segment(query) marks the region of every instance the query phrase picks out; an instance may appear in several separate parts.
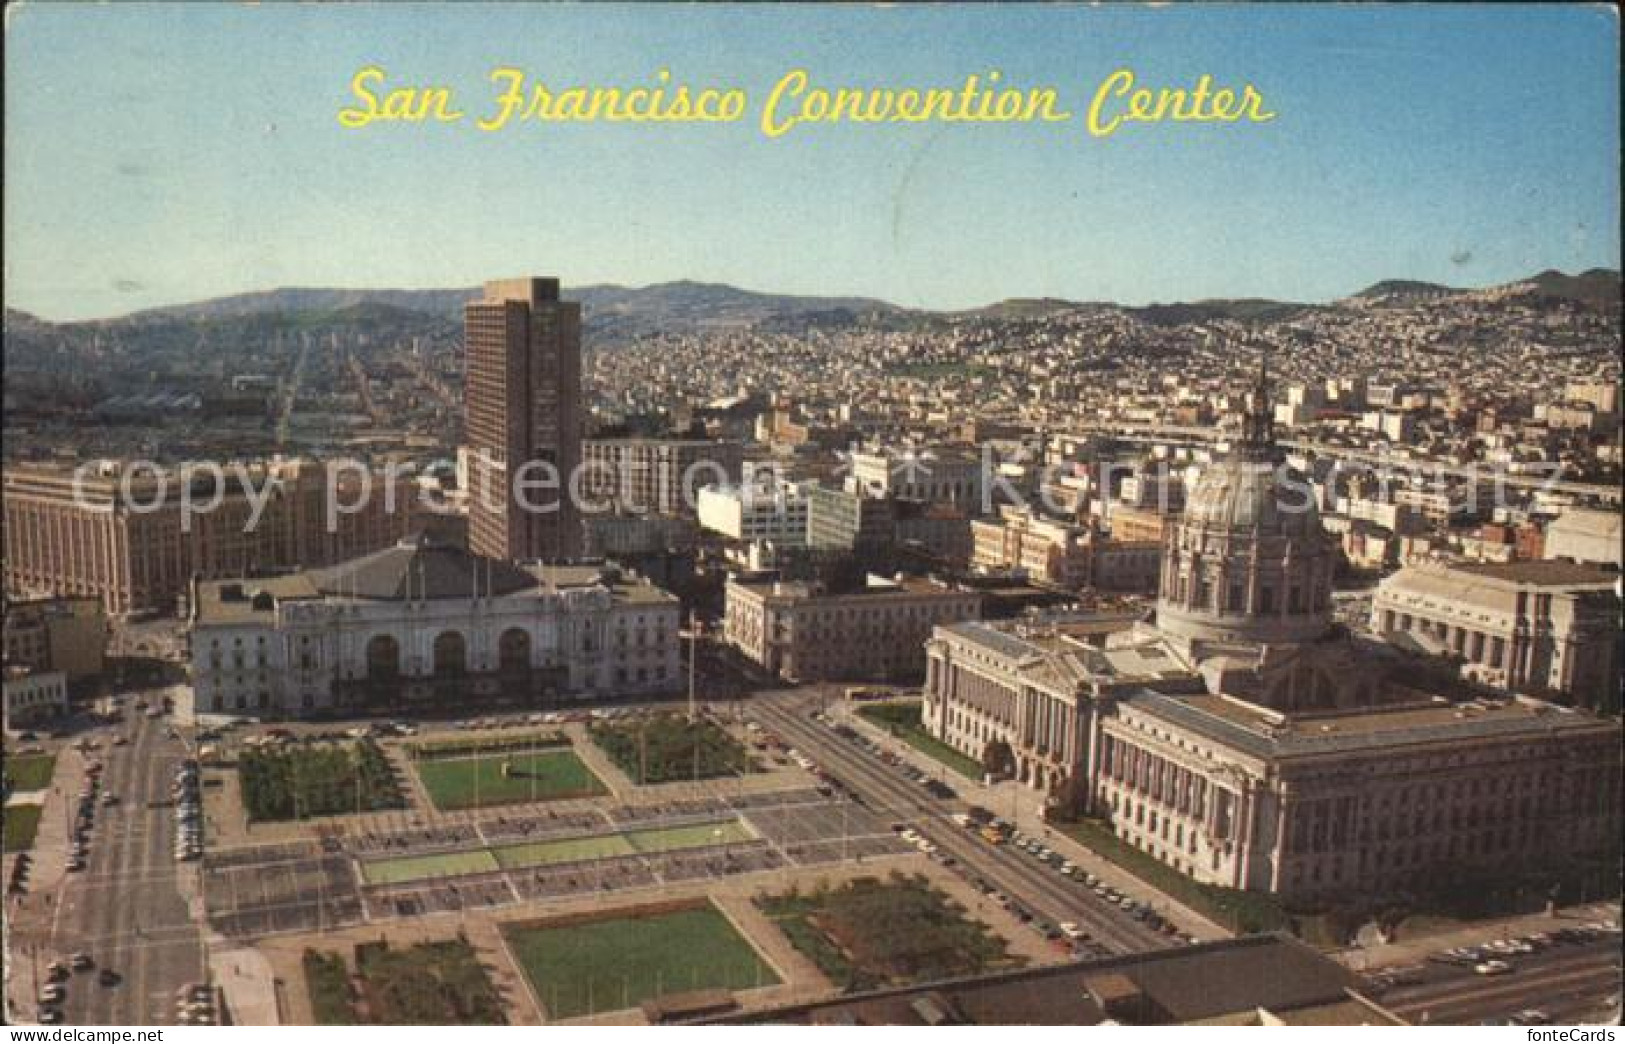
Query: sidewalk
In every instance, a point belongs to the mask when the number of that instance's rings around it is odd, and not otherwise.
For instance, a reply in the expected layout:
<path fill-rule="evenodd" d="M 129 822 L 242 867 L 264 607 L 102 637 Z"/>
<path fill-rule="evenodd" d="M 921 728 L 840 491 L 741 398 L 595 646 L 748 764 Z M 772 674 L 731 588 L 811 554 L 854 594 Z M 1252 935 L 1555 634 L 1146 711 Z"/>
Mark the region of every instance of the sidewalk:
<path fill-rule="evenodd" d="M 274 1026 L 280 1024 L 272 965 L 265 955 L 255 949 L 246 947 L 224 950 L 210 949 L 210 971 L 213 982 L 223 991 L 225 1007 L 231 1014 L 233 1024 L 240 1026 Z"/>
<path fill-rule="evenodd" d="M 1428 955 L 1455 947 L 1479 945 L 1494 939 L 1524 936 L 1578 926 L 1597 921 L 1608 921 L 1618 925 L 1621 911 L 1618 903 L 1601 902 L 1561 909 L 1550 915 L 1544 913 L 1491 919 L 1419 935 L 1414 938 L 1367 947 L 1355 947 L 1328 954 L 1353 970 L 1364 970 L 1421 963 Z"/>

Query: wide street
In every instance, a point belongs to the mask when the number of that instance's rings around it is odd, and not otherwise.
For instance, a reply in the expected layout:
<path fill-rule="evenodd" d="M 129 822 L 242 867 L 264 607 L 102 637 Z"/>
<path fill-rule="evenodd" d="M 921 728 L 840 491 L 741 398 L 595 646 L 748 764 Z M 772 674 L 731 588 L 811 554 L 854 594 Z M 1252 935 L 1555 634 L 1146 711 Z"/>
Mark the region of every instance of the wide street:
<path fill-rule="evenodd" d="M 85 870 L 67 875 L 49 913 L 41 962 L 80 951 L 90 954 L 97 969 L 71 975 L 62 1009 L 68 1024 L 162 1024 L 174 1022 L 175 991 L 186 983 L 206 981 L 202 937 L 186 896 L 195 890 L 195 864 L 177 864 L 173 858 L 174 818 L 168 792 L 175 768 L 187 752 L 180 741 L 168 738 L 168 719 L 149 719 L 131 709 L 122 722 L 91 734 L 102 741 L 102 749 L 92 754 L 105 762 L 103 790 L 118 796 L 118 804 L 97 807 Z M 79 787 L 79 780 L 59 771 L 58 783 L 68 796 Z M 117 983 L 102 986 L 99 975 L 105 968 L 118 976 Z M 109 741 L 119 733 L 128 737 L 128 745 L 114 748 Z M 63 804 L 52 804 L 53 812 L 66 815 Z"/>
<path fill-rule="evenodd" d="M 1557 1025 L 1599 1021 L 1610 1009 L 1617 1012 L 1621 985 L 1620 936 L 1609 934 L 1594 943 L 1554 947 L 1539 953 L 1509 959 L 1513 971 L 1499 976 L 1483 976 L 1466 967 L 1427 963 L 1420 974 L 1424 981 L 1396 987 L 1380 997 L 1382 1004 L 1413 1023 L 1450 1024 L 1474 1024 L 1487 1020 L 1503 1019 L 1529 1009 L 1541 1010 Z"/>
<path fill-rule="evenodd" d="M 1075 921 L 1104 948 L 1117 954 L 1165 949 L 1173 945 L 1169 939 L 1107 903 L 1082 884 L 1065 877 L 1006 846 L 994 846 L 972 836 L 948 817 L 967 806 L 962 800 L 935 800 L 901 773 L 808 717 L 820 704 L 816 694 L 786 700 L 781 694 L 755 697 L 749 704 L 749 713 L 820 764 L 884 818 L 909 824 L 954 857 L 970 874 L 981 877 L 1051 923 Z"/>

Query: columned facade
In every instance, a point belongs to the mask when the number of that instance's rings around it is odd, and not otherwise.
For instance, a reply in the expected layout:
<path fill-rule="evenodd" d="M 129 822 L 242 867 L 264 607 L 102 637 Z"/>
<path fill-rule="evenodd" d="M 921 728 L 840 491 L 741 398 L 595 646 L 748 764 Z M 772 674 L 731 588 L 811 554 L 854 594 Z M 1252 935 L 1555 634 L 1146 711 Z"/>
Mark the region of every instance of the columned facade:
<path fill-rule="evenodd" d="M 198 712 L 288 716 L 484 697 L 526 702 L 668 692 L 680 688 L 678 599 L 643 581 L 604 574 L 587 567 L 536 567 L 536 574 L 450 549 L 407 544 L 340 568 L 260 581 L 201 584 L 191 637 L 193 687 Z"/>

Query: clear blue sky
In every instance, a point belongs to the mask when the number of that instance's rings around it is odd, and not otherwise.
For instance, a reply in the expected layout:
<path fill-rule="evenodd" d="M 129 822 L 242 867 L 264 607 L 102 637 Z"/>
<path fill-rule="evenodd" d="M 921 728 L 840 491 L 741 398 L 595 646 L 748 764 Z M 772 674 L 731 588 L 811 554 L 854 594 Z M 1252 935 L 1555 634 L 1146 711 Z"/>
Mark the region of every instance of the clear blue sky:
<path fill-rule="evenodd" d="M 1554 268 L 1619 266 L 1619 26 L 1610 8 L 1591 6 L 837 8 L 115 5 L 39 4 L 9 10 L 6 72 L 5 303 L 51 318 L 82 318 L 272 286 L 457 286 L 520 273 L 558 274 L 567 284 L 713 280 L 774 292 L 869 294 L 912 306 L 967 307 L 1014 295 L 1145 301 L 1243 295 L 1325 301 L 1390 276 L 1480 286 Z M 1122 65 L 1152 84 L 1187 85 L 1201 74 L 1261 88 L 1279 118 L 1265 125 L 1147 125 L 1098 141 L 1081 125 L 834 126 L 766 141 L 754 125 L 526 125 L 484 135 L 467 126 L 342 128 L 335 119 L 356 69 L 381 64 L 395 84 L 451 84 L 474 116 L 490 109 L 489 69 L 512 64 L 550 85 L 647 85 L 662 66 L 679 82 L 745 86 L 755 108 L 782 72 L 801 65 L 824 85 L 949 86 L 996 68 L 1011 85 L 1054 85 L 1079 117 L 1098 82 Z"/>

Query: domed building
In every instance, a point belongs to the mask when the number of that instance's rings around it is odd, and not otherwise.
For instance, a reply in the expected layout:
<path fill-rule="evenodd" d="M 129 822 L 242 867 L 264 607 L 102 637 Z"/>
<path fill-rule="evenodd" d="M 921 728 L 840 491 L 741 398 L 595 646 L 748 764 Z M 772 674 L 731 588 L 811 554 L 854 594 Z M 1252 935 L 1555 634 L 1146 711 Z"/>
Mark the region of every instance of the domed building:
<path fill-rule="evenodd" d="M 1286 466 L 1273 438 L 1268 378 L 1263 370 L 1247 399 L 1241 436 L 1230 457 L 1209 467 L 1186 499 L 1184 515 L 1165 542 L 1156 620 L 1158 630 L 1199 660 L 1205 645 L 1241 644 L 1271 646 L 1299 644 L 1324 638 L 1330 628 L 1330 598 L 1337 551 L 1322 526 L 1309 483 Z"/>
<path fill-rule="evenodd" d="M 1330 599 L 1336 551 L 1321 524 L 1308 483 L 1287 468 L 1273 440 L 1268 378 L 1263 370 L 1246 400 L 1239 439 L 1228 458 L 1213 464 L 1187 496 L 1184 516 L 1167 536 L 1154 618 L 1096 613 L 938 626 L 930 642 L 921 720 L 935 738 L 988 765 L 998 756 L 1017 782 L 1045 792 L 1050 811 L 1099 817 L 1122 843 L 1203 884 L 1301 897 L 1402 896 L 1473 874 L 1547 874 L 1589 859 L 1615 866 L 1621 798 L 1619 722 L 1525 697 L 1498 697 L 1467 687 L 1448 664 L 1332 627 Z"/>

